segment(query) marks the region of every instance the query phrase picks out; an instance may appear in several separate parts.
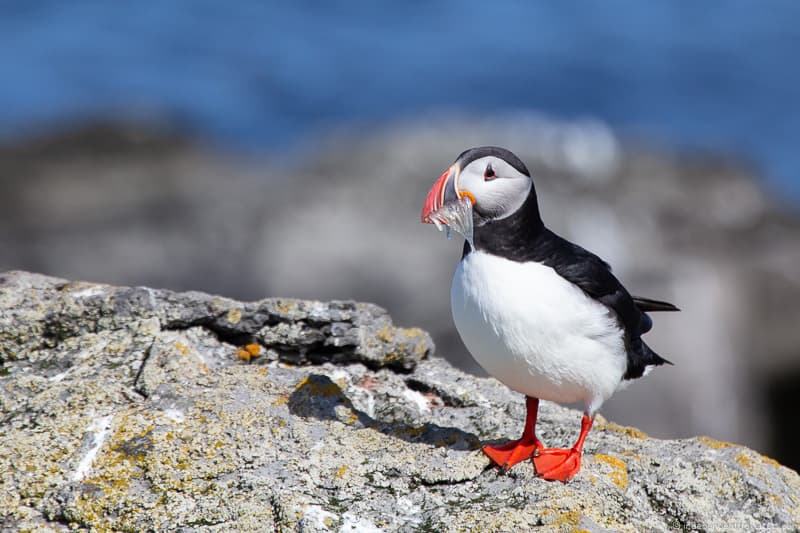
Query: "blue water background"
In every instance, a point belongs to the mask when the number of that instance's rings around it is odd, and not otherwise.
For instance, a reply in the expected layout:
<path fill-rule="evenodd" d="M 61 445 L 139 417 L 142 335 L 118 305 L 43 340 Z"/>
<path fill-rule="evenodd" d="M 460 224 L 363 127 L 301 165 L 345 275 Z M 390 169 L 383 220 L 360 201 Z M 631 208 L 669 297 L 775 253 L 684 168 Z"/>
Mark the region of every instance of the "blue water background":
<path fill-rule="evenodd" d="M 252 0 L 230 2 L 144 0 L 136 1 L 31 1 L 0 2 L 0 137 L 9 138 L 63 121 L 92 116 L 159 117 L 229 147 L 261 151 L 279 150 L 333 125 L 424 116 L 431 110 L 484 113 L 530 109 L 565 118 L 598 117 L 624 133 L 684 147 L 720 149 L 755 163 L 774 189 L 800 200 L 800 1 L 689 1 L 497 2 L 469 0 L 388 2 L 350 1 L 268 3 Z"/>

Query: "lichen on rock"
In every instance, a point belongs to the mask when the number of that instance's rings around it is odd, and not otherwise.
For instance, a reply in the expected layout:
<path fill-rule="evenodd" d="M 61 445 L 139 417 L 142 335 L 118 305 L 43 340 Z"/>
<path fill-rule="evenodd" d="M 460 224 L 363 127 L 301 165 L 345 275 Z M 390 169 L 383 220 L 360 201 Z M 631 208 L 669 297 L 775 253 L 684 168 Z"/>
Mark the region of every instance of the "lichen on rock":
<path fill-rule="evenodd" d="M 524 415 L 522 399 L 494 380 L 471 376 L 430 355 L 434 347 L 424 331 L 395 327 L 384 310 L 369 304 L 272 299 L 246 303 L 200 294 L 77 283 L 21 272 L 0 273 L 0 405 L 2 420 L 0 435 L 0 530 L 348 531 L 353 530 L 488 531 L 561 530 L 796 530 L 800 525 L 800 476 L 749 449 L 705 438 L 663 441 L 601 419 L 587 441 L 583 471 L 568 485 L 536 479 L 529 464 L 519 465 L 506 475 L 491 468 L 479 450 L 480 442 L 515 436 Z M 570 442 L 577 432 L 579 413 L 544 402 L 540 418 L 540 435 L 549 445 Z"/>

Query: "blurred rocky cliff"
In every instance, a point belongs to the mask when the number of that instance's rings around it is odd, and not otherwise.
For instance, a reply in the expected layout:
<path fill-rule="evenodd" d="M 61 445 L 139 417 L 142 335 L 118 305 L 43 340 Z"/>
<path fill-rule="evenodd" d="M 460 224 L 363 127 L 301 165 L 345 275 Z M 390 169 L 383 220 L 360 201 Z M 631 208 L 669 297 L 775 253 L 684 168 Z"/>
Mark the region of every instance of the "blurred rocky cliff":
<path fill-rule="evenodd" d="M 607 259 L 632 293 L 676 302 L 683 313 L 657 316 L 647 342 L 676 366 L 660 369 L 610 401 L 603 413 L 656 435 L 676 437 L 700 434 L 746 443 L 798 469 L 800 438 L 788 425 L 800 379 L 800 216 L 761 190 L 754 172 L 738 162 L 703 154 L 676 154 L 622 142 L 601 124 L 586 122 L 563 123 L 532 116 L 468 121 L 453 119 L 400 124 L 388 129 L 343 132 L 275 159 L 232 156 L 156 128 L 97 124 L 0 148 L 0 270 L 23 269 L 71 278 L 179 289 L 199 289 L 249 301 L 268 296 L 373 301 L 388 309 L 399 324 L 420 326 L 431 332 L 441 355 L 468 371 L 480 372 L 456 337 L 449 314 L 449 283 L 462 246 L 418 222 L 420 204 L 433 180 L 464 148 L 484 144 L 504 145 L 519 155 L 534 174 L 545 221 L 556 231 Z"/>

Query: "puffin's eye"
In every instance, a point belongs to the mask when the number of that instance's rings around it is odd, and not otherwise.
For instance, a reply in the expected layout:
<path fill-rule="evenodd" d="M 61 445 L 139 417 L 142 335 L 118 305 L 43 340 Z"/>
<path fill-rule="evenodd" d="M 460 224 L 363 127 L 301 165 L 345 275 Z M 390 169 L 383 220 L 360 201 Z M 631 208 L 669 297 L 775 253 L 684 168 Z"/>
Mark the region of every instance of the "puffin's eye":
<path fill-rule="evenodd" d="M 491 164 L 492 163 L 488 163 L 484 173 L 484 180 L 486 181 L 490 181 L 496 178 L 496 176 Z"/>

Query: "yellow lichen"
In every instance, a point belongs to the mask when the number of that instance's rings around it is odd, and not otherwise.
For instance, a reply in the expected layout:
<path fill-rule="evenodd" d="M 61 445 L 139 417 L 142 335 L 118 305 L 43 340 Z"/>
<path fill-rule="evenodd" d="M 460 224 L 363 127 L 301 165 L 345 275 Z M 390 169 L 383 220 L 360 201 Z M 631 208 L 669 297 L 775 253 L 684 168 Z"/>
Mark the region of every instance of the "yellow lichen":
<path fill-rule="evenodd" d="M 763 462 L 772 466 L 778 467 L 783 466 L 779 462 L 772 458 L 764 455 L 760 455 L 760 457 Z"/>
<path fill-rule="evenodd" d="M 573 510 L 560 513 L 551 524 L 556 527 L 564 527 L 564 526 L 573 528 L 577 527 L 580 522 L 581 514 L 579 510 Z"/>
<path fill-rule="evenodd" d="M 190 350 L 189 345 L 188 347 L 185 343 L 178 341 L 175 342 L 175 347 L 182 356 L 185 356 L 189 354 Z"/>
<path fill-rule="evenodd" d="M 594 456 L 595 460 L 609 465 L 612 469 L 608 476 L 611 481 L 619 488 L 623 491 L 627 489 L 629 482 L 626 462 L 616 457 L 604 454 L 597 454 Z"/>
<path fill-rule="evenodd" d="M 402 328 L 404 335 L 409 338 L 417 338 L 421 337 L 425 335 L 425 333 L 422 329 L 418 328 Z"/>
<path fill-rule="evenodd" d="M 296 389 L 298 391 L 303 391 L 313 395 L 328 397 L 341 395 L 342 391 L 339 386 L 332 382 L 321 383 L 315 380 L 308 379 L 310 377 L 305 377 L 297 384 Z"/>
<path fill-rule="evenodd" d="M 291 301 L 286 301 L 280 300 L 276 303 L 276 307 L 279 312 L 284 314 L 288 314 L 293 311 L 295 307 Z"/>
<path fill-rule="evenodd" d="M 273 406 L 279 406 L 287 404 L 289 400 L 289 395 L 287 394 L 282 394 L 275 398 L 272 403 Z"/>
<path fill-rule="evenodd" d="M 387 325 L 380 330 L 376 333 L 376 337 L 383 342 L 387 342 L 387 343 L 392 341 L 394 336 L 393 333 L 393 329 Z"/>
<path fill-rule="evenodd" d="M 728 442 L 722 441 L 706 436 L 698 436 L 696 440 L 710 448 L 717 449 L 721 449 L 728 448 L 734 446 L 734 444 Z"/>
<path fill-rule="evenodd" d="M 229 310 L 226 316 L 227 321 L 232 324 L 236 324 L 240 322 L 242 315 L 241 309 L 235 308 Z"/>
<path fill-rule="evenodd" d="M 97 487 L 101 492 L 101 498 L 79 496 L 75 504 L 83 518 L 95 528 L 101 530 L 111 530 L 112 526 L 106 515 L 106 508 L 126 497 L 131 480 L 140 477 L 146 454 L 126 448 L 125 444 L 135 439 L 149 439 L 153 430 L 153 424 L 142 426 L 142 421 L 132 417 L 126 416 L 120 418 L 114 425 L 115 429 L 106 445 L 102 447 L 93 465 L 92 475 L 83 480 L 84 484 Z"/>
<path fill-rule="evenodd" d="M 735 458 L 736 462 L 742 466 L 748 469 L 752 467 L 753 462 L 751 458 L 744 453 L 739 453 Z"/>
<path fill-rule="evenodd" d="M 650 437 L 647 434 L 640 430 L 634 427 L 624 426 L 611 422 L 607 422 L 599 425 L 598 429 L 623 434 L 630 437 L 638 439 L 646 439 Z"/>
<path fill-rule="evenodd" d="M 334 475 L 335 479 L 340 479 L 344 477 L 344 476 L 348 470 L 348 467 L 345 465 L 341 465 L 337 470 Z"/>

